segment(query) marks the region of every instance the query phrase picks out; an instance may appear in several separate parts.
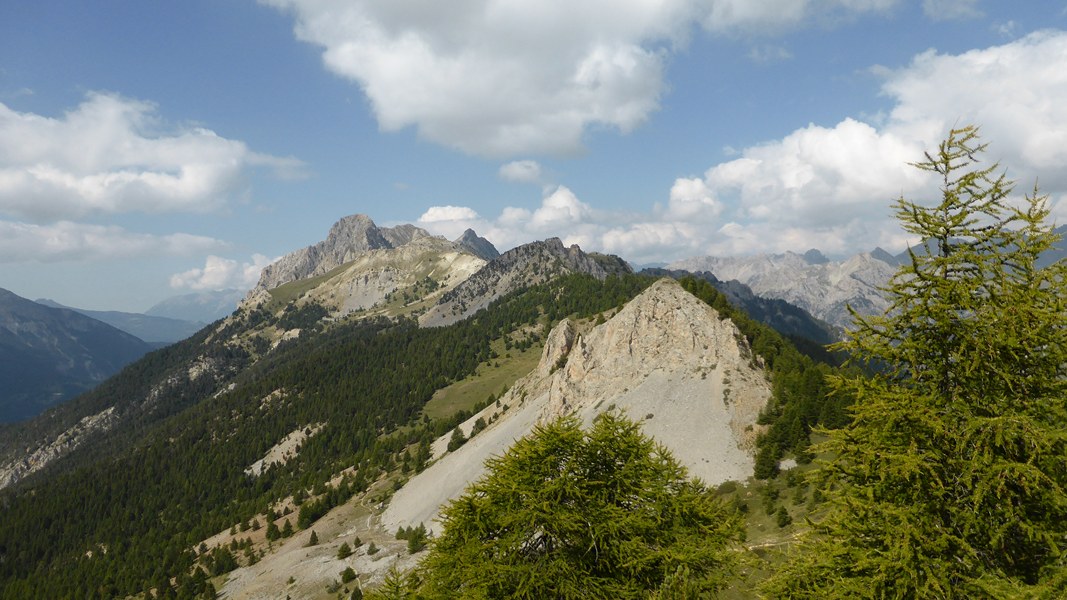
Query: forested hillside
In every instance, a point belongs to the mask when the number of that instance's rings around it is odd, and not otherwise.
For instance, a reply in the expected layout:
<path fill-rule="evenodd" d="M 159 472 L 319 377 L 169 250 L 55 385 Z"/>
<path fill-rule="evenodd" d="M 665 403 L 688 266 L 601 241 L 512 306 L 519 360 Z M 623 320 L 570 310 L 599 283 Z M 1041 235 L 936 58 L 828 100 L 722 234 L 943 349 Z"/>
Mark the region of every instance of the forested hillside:
<path fill-rule="evenodd" d="M 211 389 L 186 389 L 168 400 L 167 417 L 136 430 L 136 435 L 113 436 L 95 445 L 95 452 L 75 453 L 41 476 L 0 496 L 5 517 L 0 522 L 0 577 L 4 598 L 85 596 L 110 597 L 169 587 L 186 595 L 206 590 L 202 578 L 193 579 L 197 543 L 219 531 L 251 519 L 277 500 L 320 485 L 345 468 L 352 470 L 333 501 L 342 501 L 403 462 L 406 449 L 423 444 L 454 426 L 455 418 L 432 423 L 420 418 L 420 410 L 435 390 L 467 374 L 492 357 L 489 342 L 526 324 L 544 332 L 543 324 L 568 314 L 587 316 L 624 303 L 651 282 L 633 275 L 601 282 L 588 276 L 572 276 L 500 299 L 476 317 L 446 328 L 421 329 L 408 320 L 344 323 L 285 343 L 238 377 L 232 390 L 215 396 Z M 142 396 L 137 383 L 176 366 L 211 343 L 198 338 L 171 350 L 157 352 L 84 402 L 101 401 L 105 394 Z M 308 438 L 296 459 L 253 478 L 244 471 L 287 433 L 314 423 L 325 423 L 320 433 Z M 244 360 L 234 355 L 235 367 Z"/>

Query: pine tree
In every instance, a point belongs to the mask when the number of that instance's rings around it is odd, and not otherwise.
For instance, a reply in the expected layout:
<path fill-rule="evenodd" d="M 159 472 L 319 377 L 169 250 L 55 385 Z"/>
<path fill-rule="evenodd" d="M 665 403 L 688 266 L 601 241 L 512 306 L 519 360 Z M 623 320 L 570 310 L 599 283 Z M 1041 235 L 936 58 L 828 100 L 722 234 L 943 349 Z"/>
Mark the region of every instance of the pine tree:
<path fill-rule="evenodd" d="M 270 541 L 274 541 L 282 537 L 281 531 L 273 521 L 269 521 L 266 531 L 266 539 Z"/>
<path fill-rule="evenodd" d="M 419 592 L 430 598 L 482 597 L 567 598 L 638 598 L 664 591 L 669 574 L 686 573 L 685 589 L 695 590 L 693 597 L 705 597 L 722 586 L 736 558 L 728 547 L 741 537 L 740 516 L 720 503 L 701 483 L 689 480 L 685 470 L 667 451 L 642 434 L 638 425 L 611 413 L 598 418 L 589 432 L 584 432 L 576 418 L 567 418 L 536 428 L 533 434 L 516 442 L 503 456 L 488 460 L 488 473 L 444 510 L 444 529 L 419 567 L 424 582 Z M 670 590 L 681 584 L 672 580 Z"/>
<path fill-rule="evenodd" d="M 467 440 L 459 426 L 456 426 L 453 430 L 446 449 L 451 452 L 462 446 Z"/>
<path fill-rule="evenodd" d="M 316 546 L 319 542 L 318 536 L 314 530 L 312 530 L 308 541 L 306 546 Z"/>
<path fill-rule="evenodd" d="M 1047 200 L 1035 191 L 1018 208 L 1010 198 L 1012 187 L 995 164 L 981 169 L 977 157 L 985 148 L 974 126 L 953 130 L 935 154 L 915 166 L 940 175 L 942 199 L 935 207 L 900 199 L 894 208 L 906 231 L 925 240 L 887 286 L 893 306 L 885 316 L 861 318 L 842 348 L 879 372 L 871 378 L 838 377 L 832 381 L 836 393 L 854 396 L 853 423 L 832 433 L 821 450 L 837 456 L 821 472 L 836 485 L 833 512 L 817 526 L 815 535 L 763 590 L 773 597 L 828 598 L 969 598 L 1062 597 L 1067 590 L 1064 549 L 1067 545 L 1067 424 L 1064 367 L 1067 357 L 1067 265 L 1062 261 L 1043 267 L 1038 258 L 1058 240 L 1048 222 Z"/>
<path fill-rule="evenodd" d="M 352 550 L 348 543 L 346 542 L 339 547 L 337 554 L 337 558 L 342 560 L 352 555 Z"/>

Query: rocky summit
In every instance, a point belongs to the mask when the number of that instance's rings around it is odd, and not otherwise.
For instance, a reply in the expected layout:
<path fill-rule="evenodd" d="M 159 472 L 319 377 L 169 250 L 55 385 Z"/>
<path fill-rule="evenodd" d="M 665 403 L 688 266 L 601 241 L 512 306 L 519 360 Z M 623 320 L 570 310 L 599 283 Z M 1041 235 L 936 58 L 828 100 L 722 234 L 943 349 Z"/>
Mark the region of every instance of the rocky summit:
<path fill-rule="evenodd" d="M 483 268 L 452 290 L 442 296 L 440 301 L 419 319 L 421 326 L 441 326 L 451 324 L 469 317 L 503 294 L 522 288 L 538 284 L 558 276 L 571 273 L 583 273 L 602 279 L 609 275 L 631 273 L 631 268 L 619 257 L 584 252 L 576 244 L 566 248 L 559 238 L 551 238 L 544 241 L 535 242 L 516 247 L 489 262 Z"/>

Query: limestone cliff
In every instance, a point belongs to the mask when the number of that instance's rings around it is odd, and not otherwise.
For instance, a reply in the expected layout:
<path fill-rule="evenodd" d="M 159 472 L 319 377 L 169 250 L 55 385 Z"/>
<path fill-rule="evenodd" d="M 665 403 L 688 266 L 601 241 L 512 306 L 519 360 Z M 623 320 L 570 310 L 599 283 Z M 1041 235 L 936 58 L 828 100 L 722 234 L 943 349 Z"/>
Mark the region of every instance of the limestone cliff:
<path fill-rule="evenodd" d="M 434 520 L 441 506 L 482 475 L 486 458 L 503 453 L 516 439 L 529 433 L 534 425 L 562 414 L 575 414 L 588 424 L 603 411 L 616 409 L 641 422 L 644 431 L 669 448 L 693 475 L 711 484 L 751 477 L 758 414 L 771 396 L 770 385 L 734 324 L 681 288 L 675 281 L 659 280 L 605 323 L 581 335 L 570 321 L 563 321 L 549 334 L 540 364 L 531 374 L 517 382 L 504 396 L 460 426 L 467 435 L 479 417 L 490 424 L 459 449 L 445 455 L 398 492 L 381 520 L 387 530 Z M 434 456 L 441 456 L 447 444 L 447 435 L 433 444 Z"/>

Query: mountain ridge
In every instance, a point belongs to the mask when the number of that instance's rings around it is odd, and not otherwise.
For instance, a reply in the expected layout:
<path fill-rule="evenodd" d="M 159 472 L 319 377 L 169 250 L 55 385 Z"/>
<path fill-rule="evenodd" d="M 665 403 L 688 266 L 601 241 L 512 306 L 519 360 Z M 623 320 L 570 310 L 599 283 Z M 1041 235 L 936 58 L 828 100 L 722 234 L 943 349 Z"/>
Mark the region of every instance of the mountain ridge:
<path fill-rule="evenodd" d="M 206 322 L 180 320 L 166 317 L 154 316 L 142 313 L 134 313 L 119 311 L 103 311 L 83 309 L 67 306 L 49 299 L 36 299 L 37 303 L 54 308 L 68 309 L 103 322 L 151 344 L 164 344 L 176 342 L 191 336 L 205 326 Z"/>
<path fill-rule="evenodd" d="M 570 273 L 585 273 L 602 280 L 610 275 L 629 274 L 633 271 L 622 259 L 612 256 L 585 253 L 576 244 L 566 248 L 559 238 L 549 238 L 543 241 L 533 242 L 516 247 L 498 256 L 443 296 L 438 303 L 419 318 L 420 326 L 439 326 L 448 325 L 471 316 L 497 298 L 511 291 L 543 282 L 555 276 Z"/>
<path fill-rule="evenodd" d="M 69 309 L 49 307 L 21 297 L 5 289 L 0 289 L 0 406 L 0 421 L 16 421 L 32 417 L 47 408 L 91 388 L 152 349 L 152 345 L 105 323 Z"/>

